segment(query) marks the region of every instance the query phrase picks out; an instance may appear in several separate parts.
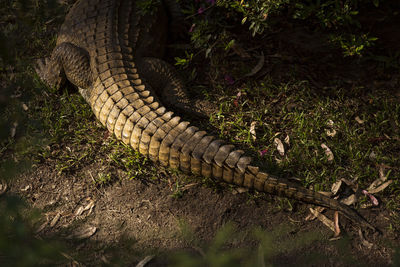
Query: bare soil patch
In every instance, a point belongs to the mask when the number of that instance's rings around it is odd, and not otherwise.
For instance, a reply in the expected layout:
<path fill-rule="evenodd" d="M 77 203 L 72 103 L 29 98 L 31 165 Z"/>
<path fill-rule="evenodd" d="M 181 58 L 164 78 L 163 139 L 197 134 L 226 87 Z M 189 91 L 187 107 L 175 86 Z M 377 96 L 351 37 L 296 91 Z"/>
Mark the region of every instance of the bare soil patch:
<path fill-rule="evenodd" d="M 287 227 L 285 232 L 281 232 L 273 245 L 278 245 L 283 240 L 300 240 L 304 234 L 317 234 L 317 240 L 298 248 L 289 246 L 282 251 L 275 251 L 272 262 L 278 266 L 289 266 L 296 262 L 303 266 L 324 264 L 326 266 L 345 266 L 354 260 L 369 265 L 390 266 L 392 252 L 390 245 L 399 241 L 399 235 L 388 235 L 385 230 L 388 226 L 387 213 L 384 208 L 363 211 L 362 215 L 384 232 L 380 235 L 367 233 L 365 239 L 374 244 L 371 249 L 362 244 L 356 229 L 342 217 L 341 222 L 346 230 L 350 242 L 344 242 L 345 249 L 340 247 L 344 244 L 339 241 L 328 241 L 334 234 L 318 221 L 304 221 L 308 212 L 305 204 L 295 204 L 295 211 L 288 211 L 287 207 L 278 208 L 285 201 L 266 195 L 261 195 L 255 198 L 245 193 L 237 193 L 235 188 L 223 187 L 217 191 L 200 183 L 187 182 L 182 185 L 184 189 L 181 197 L 174 197 L 173 185 L 178 177 L 174 175 L 166 175 L 166 181 L 129 180 L 123 171 L 118 171 L 118 181 L 103 187 L 95 187 L 91 175 L 96 175 L 99 168 L 95 163 L 73 174 L 66 175 L 57 173 L 54 166 L 44 164 L 23 175 L 12 185 L 11 191 L 23 195 L 33 207 L 43 209 L 45 226 L 38 234 L 43 237 L 56 237 L 66 241 L 76 249 L 72 257 L 80 263 L 90 266 L 108 263 L 118 256 L 122 263 L 130 265 L 136 263 L 147 255 L 158 255 L 148 266 L 162 266 L 170 263 L 170 253 L 183 250 L 198 253 L 196 240 L 203 244 L 212 241 L 219 229 L 228 223 L 233 223 L 237 230 L 227 248 L 251 248 L 256 249 L 258 244 L 253 237 L 252 232 L 257 226 L 267 233 L 272 232 L 283 225 Z M 186 226 L 193 232 L 190 241 L 184 234 Z M 97 231 L 92 235 L 84 236 L 93 226 Z"/>

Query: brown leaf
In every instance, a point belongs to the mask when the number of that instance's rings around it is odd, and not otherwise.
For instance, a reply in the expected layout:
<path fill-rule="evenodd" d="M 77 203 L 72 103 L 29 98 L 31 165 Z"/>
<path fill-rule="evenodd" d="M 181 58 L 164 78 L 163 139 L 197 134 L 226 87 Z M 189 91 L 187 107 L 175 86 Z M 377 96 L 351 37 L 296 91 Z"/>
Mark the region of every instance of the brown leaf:
<path fill-rule="evenodd" d="M 310 210 L 314 216 L 315 216 L 324 224 L 334 232 L 335 232 L 335 225 L 333 221 L 329 219 L 324 215 L 317 211 L 311 208 L 310 209 Z"/>
<path fill-rule="evenodd" d="M 257 122 L 258 121 L 252 121 L 250 126 L 250 130 L 249 131 L 254 142 L 256 139 L 256 133 L 255 129 Z"/>
<path fill-rule="evenodd" d="M 305 219 L 307 221 L 311 221 L 317 218 L 313 213 L 311 213 L 307 215 Z M 324 211 L 326 208 L 319 206 L 318 205 L 315 209 L 316 211 L 320 213 Z"/>
<path fill-rule="evenodd" d="M 364 123 L 364 120 L 360 119 L 360 117 L 358 116 L 356 116 L 355 119 L 357 123 L 362 124 Z"/>
<path fill-rule="evenodd" d="M 60 215 L 59 211 L 50 223 L 50 227 L 54 227 L 60 218 L 61 217 L 61 213 Z"/>
<path fill-rule="evenodd" d="M 151 255 L 147 256 L 136 265 L 136 267 L 143 267 L 152 260 L 155 256 L 154 255 Z"/>
<path fill-rule="evenodd" d="M 340 235 L 341 229 L 340 231 L 339 220 L 339 215 L 338 211 L 335 211 L 334 215 L 334 219 L 335 231 L 334 237 L 338 237 Z"/>
<path fill-rule="evenodd" d="M 338 191 L 339 191 L 341 187 L 343 182 L 341 181 L 343 180 L 339 180 L 332 184 L 331 191 L 334 194 L 332 195 L 336 195 Z"/>
<path fill-rule="evenodd" d="M 341 200 L 340 202 L 346 205 L 351 205 L 357 202 L 357 198 L 355 194 L 353 194 L 349 196 L 348 197 Z"/>
<path fill-rule="evenodd" d="M 325 153 L 328 159 L 328 161 L 332 161 L 334 158 L 334 156 L 332 152 L 329 147 L 325 144 L 323 144 L 325 143 L 321 144 L 321 146 L 325 151 Z"/>
<path fill-rule="evenodd" d="M 284 146 L 280 139 L 278 138 L 274 138 L 274 144 L 276 147 L 278 151 L 281 156 L 284 156 L 285 152 Z"/>
<path fill-rule="evenodd" d="M 393 180 L 388 180 L 388 181 L 382 184 L 374 189 L 368 190 L 368 192 L 372 194 L 377 193 L 383 190 L 393 182 Z"/>
<path fill-rule="evenodd" d="M 83 227 L 77 230 L 66 238 L 72 239 L 76 238 L 77 239 L 83 239 L 91 237 L 96 232 L 97 228 L 94 226 L 90 226 L 86 227 Z"/>

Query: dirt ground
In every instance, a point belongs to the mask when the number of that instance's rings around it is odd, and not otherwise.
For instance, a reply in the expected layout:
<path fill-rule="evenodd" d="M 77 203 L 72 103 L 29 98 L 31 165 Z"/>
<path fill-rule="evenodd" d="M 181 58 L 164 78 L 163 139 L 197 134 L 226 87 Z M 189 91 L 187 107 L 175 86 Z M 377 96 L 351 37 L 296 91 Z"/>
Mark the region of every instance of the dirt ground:
<path fill-rule="evenodd" d="M 317 234 L 318 239 L 305 246 L 298 248 L 290 246 L 274 255 L 272 262 L 278 266 L 289 266 L 296 261 L 303 266 L 318 265 L 322 263 L 326 266 L 342 266 L 350 263 L 347 258 L 355 259 L 357 263 L 365 263 L 369 265 L 387 266 L 391 264 L 391 250 L 388 243 L 394 244 L 400 239 L 384 232 L 380 235 L 368 233 L 364 236 L 374 246 L 370 248 L 363 244 L 355 228 L 343 219 L 344 225 L 350 240 L 346 245 L 351 253 L 343 255 L 336 240 L 329 241 L 334 234 L 318 220 L 306 221 L 307 211 L 306 205 L 298 204 L 293 212 L 277 208 L 279 200 L 268 196 L 253 199 L 245 193 L 239 193 L 235 190 L 224 188 L 218 192 L 194 182 L 187 183 L 181 198 L 172 197 L 173 190 L 167 182 L 155 181 L 148 183 L 138 180 L 128 180 L 121 171 L 119 181 L 111 185 L 99 188 L 94 186 L 92 178 L 99 166 L 88 166 L 83 170 L 73 175 L 58 175 L 54 166 L 44 165 L 22 176 L 12 187 L 11 191 L 18 192 L 27 198 L 32 205 L 45 211 L 44 227 L 39 234 L 43 236 L 80 239 L 70 242 L 77 245 L 77 251 L 85 251 L 85 257 L 78 255 L 76 261 L 89 265 L 94 262 L 107 263 L 109 254 L 106 249 L 112 247 L 119 249 L 125 263 L 135 264 L 146 253 L 159 255 L 147 266 L 164 266 L 168 261 L 167 252 L 183 249 L 196 252 L 196 245 L 184 238 L 182 222 L 192 230 L 195 239 L 210 241 L 221 227 L 230 222 L 234 224 L 238 232 L 230 246 L 248 248 L 256 245 L 250 234 L 258 226 L 267 233 L 274 231 L 284 223 L 289 231 L 281 233 L 275 242 L 280 243 L 280 239 L 297 241 L 304 233 Z M 361 213 L 365 218 L 380 229 L 388 228 L 387 213 L 382 207 Z M 311 258 L 311 251 L 324 258 Z M 129 245 L 122 240 L 131 240 L 134 244 Z"/>
<path fill-rule="evenodd" d="M 164 266 L 171 263 L 170 255 L 178 251 L 185 251 L 200 258 L 207 248 L 204 244 L 210 244 L 219 230 L 226 224 L 232 223 L 236 229 L 231 240 L 227 243 L 226 248 L 242 248 L 253 252 L 257 250 L 258 244 L 252 233 L 257 228 L 261 228 L 265 234 L 272 233 L 277 234 L 270 245 L 272 250 L 269 262 L 277 266 L 292 266 L 295 261 L 298 266 L 347 266 L 351 265 L 388 266 L 392 265 L 393 245 L 400 244 L 400 235 L 386 232 L 390 224 L 388 212 L 383 205 L 376 208 L 361 210 L 362 215 L 377 228 L 382 230 L 381 234 L 368 232 L 364 233 L 364 242 L 359 235 L 358 229 L 342 216 L 340 221 L 344 231 L 341 239 L 332 241 L 333 233 L 318 220 L 306 221 L 305 218 L 309 213 L 307 204 L 294 203 L 293 211 L 285 199 L 262 194 L 255 195 L 228 185 L 208 186 L 192 177 L 188 179 L 181 179 L 186 175 L 172 173 L 157 166 L 159 175 L 164 179 L 137 179 L 129 180 L 125 171 L 116 169 L 114 182 L 104 186 L 95 185 L 93 181 L 101 168 L 100 160 L 104 155 L 98 154 L 93 162 L 76 172 L 59 174 L 53 161 L 42 162 L 30 171 L 22 175 L 10 186 L 10 191 L 24 196 L 32 206 L 43 209 L 45 216 L 39 226 L 38 235 L 44 237 L 56 237 L 66 241 L 75 249 L 69 254 L 72 264 L 82 264 L 90 266 L 110 263 L 116 259 L 128 266 L 134 265 L 148 255 L 157 255 L 145 266 Z M 345 63 L 335 71 L 323 63 L 331 59 L 319 56 L 327 53 L 320 47 L 311 47 L 309 41 L 316 37 L 308 35 L 301 36 L 301 31 L 292 28 L 293 33 L 281 32 L 282 39 L 276 37 L 274 45 L 277 50 L 295 46 L 293 54 L 297 59 L 295 63 L 305 68 L 305 75 L 317 87 L 323 87 L 327 79 L 321 78 L 328 74 L 361 81 L 368 76 L 368 69 L 351 71 L 352 66 Z M 276 77 L 285 72 L 285 64 L 270 69 L 270 75 Z M 317 237 L 303 246 L 295 246 L 296 242 L 301 242 L 305 235 L 313 235 Z M 186 180 L 181 186 L 179 197 L 175 193 L 176 180 Z M 104 136 L 106 130 L 99 130 L 99 136 Z M 319 63 L 308 59 L 322 58 Z M 276 230 L 285 225 L 285 232 Z M 386 83 L 398 83 L 398 80 L 391 80 Z M 327 215 L 333 218 L 333 212 L 329 211 Z M 290 65 L 294 62 L 289 60 L 286 65 Z M 192 232 L 186 236 L 185 231 Z M 291 36 L 290 40 L 284 37 Z"/>

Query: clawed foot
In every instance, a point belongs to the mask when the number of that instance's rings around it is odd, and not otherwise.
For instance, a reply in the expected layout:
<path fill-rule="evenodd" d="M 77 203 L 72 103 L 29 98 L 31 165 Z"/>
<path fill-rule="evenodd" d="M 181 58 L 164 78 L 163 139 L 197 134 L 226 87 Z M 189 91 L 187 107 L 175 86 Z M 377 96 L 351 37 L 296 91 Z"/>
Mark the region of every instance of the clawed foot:
<path fill-rule="evenodd" d="M 35 64 L 34 68 L 37 74 L 40 78 L 43 81 L 47 83 L 46 80 L 46 75 L 47 69 L 46 64 L 47 66 L 49 62 L 49 58 L 41 58 L 36 60 L 36 66 Z"/>
<path fill-rule="evenodd" d="M 60 75 L 60 71 L 51 63 L 51 59 L 49 58 L 41 58 L 36 61 L 36 65 L 34 67 L 35 70 L 40 79 L 46 84 L 50 87 L 57 88 L 59 88 L 62 83 L 63 79 Z"/>

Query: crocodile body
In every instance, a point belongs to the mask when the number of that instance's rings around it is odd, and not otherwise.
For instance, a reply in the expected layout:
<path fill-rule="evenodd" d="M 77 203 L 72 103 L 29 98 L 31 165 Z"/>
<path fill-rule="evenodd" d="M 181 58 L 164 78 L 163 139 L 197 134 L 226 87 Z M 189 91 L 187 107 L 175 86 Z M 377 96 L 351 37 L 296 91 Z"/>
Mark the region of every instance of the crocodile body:
<path fill-rule="evenodd" d="M 117 138 L 153 161 L 189 173 L 219 179 L 229 183 L 326 207 L 339 211 L 354 222 L 373 229 L 374 228 L 352 209 L 333 199 L 280 178 L 271 176 L 257 166 L 250 165 L 252 158 L 233 146 L 217 139 L 180 118 L 164 106 L 165 102 L 174 103 L 179 108 L 186 108 L 192 104 L 187 99 L 183 84 L 177 77 L 173 68 L 161 59 L 168 32 L 168 19 L 175 14 L 177 9 L 172 1 L 166 1 L 148 12 L 142 12 L 137 1 L 123 0 L 84 0 L 76 2 L 68 14 L 58 36 L 57 44 L 50 58 L 38 63 L 37 70 L 40 77 L 51 86 L 58 86 L 65 78 L 77 86 L 80 92 L 89 104 L 98 120 Z"/>

